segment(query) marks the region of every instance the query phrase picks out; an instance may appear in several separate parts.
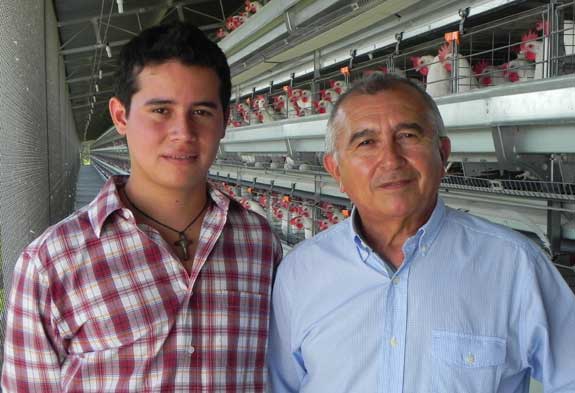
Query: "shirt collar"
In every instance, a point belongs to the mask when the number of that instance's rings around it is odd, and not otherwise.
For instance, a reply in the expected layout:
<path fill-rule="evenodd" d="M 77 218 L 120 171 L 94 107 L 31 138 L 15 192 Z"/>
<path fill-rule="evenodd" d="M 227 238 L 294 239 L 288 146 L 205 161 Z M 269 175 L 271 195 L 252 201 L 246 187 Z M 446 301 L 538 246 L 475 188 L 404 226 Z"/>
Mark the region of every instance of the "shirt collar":
<path fill-rule="evenodd" d="M 99 238 L 104 224 L 108 217 L 117 210 L 124 208 L 118 193 L 118 189 L 124 186 L 128 179 L 128 176 L 111 176 L 106 182 L 97 196 L 88 206 L 88 214 L 89 220 L 95 234 Z"/>
<path fill-rule="evenodd" d="M 88 215 L 93 231 L 99 239 L 103 227 L 108 217 L 114 212 L 125 208 L 119 196 L 118 192 L 120 188 L 124 187 L 127 182 L 129 177 L 124 175 L 116 175 L 110 177 L 106 182 L 97 196 L 88 206 Z M 214 206 L 222 213 L 226 215 L 228 211 L 230 202 L 230 197 L 220 191 L 208 182 L 207 186 L 210 199 L 214 202 Z M 131 214 L 123 218 L 132 217 Z"/>
<path fill-rule="evenodd" d="M 221 191 L 214 186 L 209 182 L 207 184 L 208 194 L 214 203 L 215 207 L 223 213 L 227 214 L 230 205 L 231 197 Z"/>
<path fill-rule="evenodd" d="M 426 223 L 418 230 L 419 242 L 418 246 L 424 253 L 430 248 L 437 236 L 439 232 L 444 218 L 446 213 L 445 203 L 438 197 L 437 200 L 436 205 L 430 217 Z"/>
<path fill-rule="evenodd" d="M 431 246 L 438 234 L 446 212 L 445 203 L 438 197 L 437 200 L 436 205 L 429 219 L 423 226 L 419 228 L 415 235 L 410 238 L 406 241 L 406 245 L 411 244 L 417 244 L 418 248 L 425 254 Z M 359 218 L 357 208 L 354 206 L 352 210 L 351 217 L 349 224 L 353 242 L 356 244 L 358 252 L 363 261 L 364 261 L 368 258 L 372 251 L 371 247 L 366 243 L 364 238 L 359 230 L 358 223 Z"/>
<path fill-rule="evenodd" d="M 371 247 L 366 243 L 359 229 L 359 223 L 358 225 L 359 215 L 356 206 L 353 206 L 349 221 L 349 225 L 352 235 L 352 239 L 356 246 L 358 252 L 363 262 L 365 262 L 371 253 L 372 251 Z"/>

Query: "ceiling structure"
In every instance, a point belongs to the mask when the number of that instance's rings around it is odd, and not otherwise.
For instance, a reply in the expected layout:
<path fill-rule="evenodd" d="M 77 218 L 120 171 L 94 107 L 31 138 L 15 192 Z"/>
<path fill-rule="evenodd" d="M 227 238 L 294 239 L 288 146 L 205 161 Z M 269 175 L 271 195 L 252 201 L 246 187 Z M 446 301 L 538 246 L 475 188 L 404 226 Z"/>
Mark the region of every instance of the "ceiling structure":
<path fill-rule="evenodd" d="M 236 14 L 244 8 L 244 0 L 55 0 L 54 5 L 57 19 L 61 45 L 60 50 L 66 70 L 66 79 L 77 129 L 81 140 L 94 139 L 106 130 L 112 124 L 107 109 L 107 103 L 113 92 L 113 77 L 118 54 L 122 46 L 144 29 L 160 23 L 179 19 L 195 24 L 209 36 L 214 38 L 218 29 L 224 26 L 225 20 L 228 16 Z M 119 5 L 123 8 L 120 13 Z"/>
<path fill-rule="evenodd" d="M 264 6 L 243 25 L 218 42 L 228 58 L 232 74 L 233 96 L 239 97 L 255 89 L 267 88 L 271 83 L 289 83 L 290 78 L 313 74 L 320 69 L 351 61 L 352 52 L 366 56 L 372 55 L 382 48 L 389 51 L 397 50 L 397 31 L 407 28 L 403 40 L 413 35 L 412 44 L 443 35 L 442 29 L 449 25 L 456 28 L 460 19 L 456 6 L 472 6 L 474 13 L 483 12 L 484 17 L 475 17 L 475 22 L 480 24 L 508 16 L 502 7 L 514 4 L 515 11 L 528 10 L 543 4 L 548 0 L 435 0 L 431 2 L 424 0 L 257 0 Z M 245 0 L 54 0 L 61 43 L 60 51 L 66 67 L 66 76 L 77 129 L 82 140 L 96 139 L 112 125 L 106 105 L 113 92 L 113 75 L 120 48 L 143 29 L 163 22 L 183 20 L 194 24 L 216 41 L 216 31 L 225 25 L 225 19 L 244 10 Z M 443 9 L 448 9 L 452 15 L 447 17 Z M 121 2 L 122 12 L 117 8 Z"/>
<path fill-rule="evenodd" d="M 157 24 L 180 19 L 195 25 L 217 42 L 216 31 L 225 25 L 226 18 L 244 11 L 245 0 L 54 0 L 61 44 L 60 50 L 66 69 L 66 79 L 78 132 L 82 140 L 96 139 L 112 125 L 106 105 L 113 92 L 113 78 L 118 54 L 122 46 L 144 29 Z M 259 12 L 249 18 L 248 22 L 218 43 L 228 57 L 232 74 L 232 84 L 239 89 L 251 84 L 254 77 L 268 77 L 266 72 L 282 67 L 290 67 L 303 58 L 311 56 L 324 45 L 351 35 L 409 4 L 417 3 L 423 0 L 257 0 L 262 6 Z M 122 6 L 122 12 L 118 9 L 119 2 Z"/>

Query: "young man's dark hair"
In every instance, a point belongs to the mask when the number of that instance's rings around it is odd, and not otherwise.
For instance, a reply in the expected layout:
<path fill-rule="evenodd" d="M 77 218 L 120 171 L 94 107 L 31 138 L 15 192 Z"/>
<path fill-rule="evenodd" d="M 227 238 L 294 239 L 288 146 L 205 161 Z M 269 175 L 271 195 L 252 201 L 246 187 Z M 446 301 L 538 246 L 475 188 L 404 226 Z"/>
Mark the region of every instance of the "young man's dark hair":
<path fill-rule="evenodd" d="M 123 47 L 118 60 L 118 69 L 115 76 L 115 95 L 124 105 L 129 116 L 132 95 L 138 90 L 137 77 L 145 66 L 157 64 L 172 60 L 177 60 L 187 66 L 202 66 L 213 70 L 220 79 L 220 97 L 224 114 L 227 110 L 231 94 L 231 82 L 229 66 L 226 57 L 219 47 L 205 36 L 203 32 L 191 24 L 180 22 L 158 25 L 144 31 Z"/>

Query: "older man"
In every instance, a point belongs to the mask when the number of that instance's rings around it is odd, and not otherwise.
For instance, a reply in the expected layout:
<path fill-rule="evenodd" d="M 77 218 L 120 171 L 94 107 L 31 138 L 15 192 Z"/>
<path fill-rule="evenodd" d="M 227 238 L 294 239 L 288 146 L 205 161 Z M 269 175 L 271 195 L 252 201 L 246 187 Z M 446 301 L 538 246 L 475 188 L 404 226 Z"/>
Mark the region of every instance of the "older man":
<path fill-rule="evenodd" d="M 274 288 L 269 367 L 274 392 L 361 392 L 460 393 L 527 392 L 531 376 L 542 382 L 546 392 L 575 392 L 575 297 L 543 252 L 526 238 L 508 229 L 447 207 L 437 195 L 450 147 L 439 112 L 433 100 L 408 80 L 375 75 L 361 82 L 339 98 L 328 122 L 326 168 L 355 205 L 351 218 L 307 241 L 290 253 L 280 266 Z"/>

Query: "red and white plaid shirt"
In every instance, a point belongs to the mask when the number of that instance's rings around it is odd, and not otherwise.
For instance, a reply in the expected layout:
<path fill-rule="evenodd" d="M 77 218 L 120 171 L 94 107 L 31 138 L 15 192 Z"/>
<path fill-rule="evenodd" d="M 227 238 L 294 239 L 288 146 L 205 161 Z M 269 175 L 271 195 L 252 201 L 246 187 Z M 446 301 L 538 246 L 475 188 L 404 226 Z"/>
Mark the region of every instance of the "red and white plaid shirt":
<path fill-rule="evenodd" d="M 264 218 L 246 210 L 219 191 L 210 186 L 210 196 L 213 202 L 203 221 L 192 273 L 188 274 L 156 230 L 146 225 L 136 226 L 133 214 L 121 204 L 117 191 L 127 178 L 116 177 L 108 181 L 94 201 L 62 222 L 50 228 L 24 251 L 15 268 L 7 319 L 2 387 L 5 392 L 264 392 L 266 380 L 265 364 L 271 289 L 274 270 L 281 257 L 281 245 Z"/>

